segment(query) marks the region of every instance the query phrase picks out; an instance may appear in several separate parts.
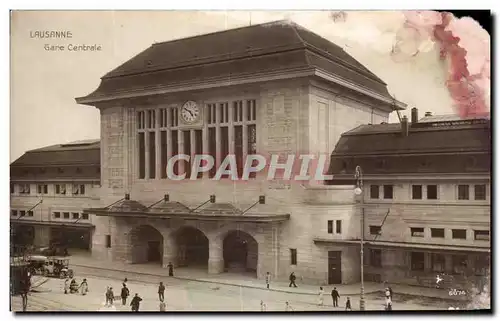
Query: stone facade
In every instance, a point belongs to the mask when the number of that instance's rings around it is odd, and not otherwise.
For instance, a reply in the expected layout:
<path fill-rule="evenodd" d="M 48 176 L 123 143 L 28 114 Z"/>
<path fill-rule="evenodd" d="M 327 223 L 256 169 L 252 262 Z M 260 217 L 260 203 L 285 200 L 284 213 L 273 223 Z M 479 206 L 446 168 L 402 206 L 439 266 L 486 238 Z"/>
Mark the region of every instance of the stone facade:
<path fill-rule="evenodd" d="M 361 123 L 387 120 L 389 112 L 383 108 L 376 109 L 358 99 L 351 99 L 345 94 L 340 98 L 338 88 L 305 80 L 271 81 L 257 85 L 239 86 L 209 90 L 201 92 L 187 92 L 135 103 L 114 103 L 101 110 L 101 208 L 122 198 L 125 193 L 129 193 L 132 199 L 148 207 L 168 194 L 171 201 L 179 202 L 193 209 L 209 199 L 209 195 L 215 195 L 218 203 L 228 203 L 243 211 L 256 202 L 261 194 L 266 196 L 266 204 L 253 207 L 248 213 L 270 213 L 291 214 L 290 220 L 283 223 L 251 223 L 191 221 L 174 221 L 164 222 L 139 218 L 129 221 L 120 218 L 96 217 L 96 229 L 93 239 L 93 254 L 102 259 L 130 261 L 131 253 L 131 239 L 127 236 L 134 227 L 147 224 L 155 227 L 163 237 L 163 264 L 175 260 L 174 241 L 170 235 L 183 226 L 195 226 L 209 239 L 209 261 L 208 268 L 211 273 L 222 273 L 222 242 L 225 235 L 232 230 L 240 230 L 252 236 L 258 244 L 257 277 L 262 278 L 268 271 L 277 279 L 287 279 L 292 270 L 304 282 L 323 284 L 328 282 L 327 269 L 327 248 L 314 244 L 313 239 L 324 234 L 327 220 L 342 220 L 342 234 L 334 236 L 347 239 L 359 236 L 359 222 L 351 186 L 340 187 L 324 186 L 320 183 L 292 183 L 278 179 L 267 181 L 267 172 L 260 172 L 255 179 L 244 182 L 235 182 L 228 180 L 215 181 L 205 178 L 196 180 L 172 181 L 160 178 L 138 179 L 137 111 L 146 108 L 180 106 L 185 100 L 194 100 L 202 107 L 208 101 L 230 101 L 238 99 L 256 99 L 257 153 L 262 154 L 329 154 L 342 132 Z M 342 284 L 359 281 L 359 253 L 349 248 L 335 247 L 342 251 Z M 290 249 L 297 249 L 297 264 L 291 265 Z M 111 248 L 106 247 L 106 236 L 111 235 Z"/>

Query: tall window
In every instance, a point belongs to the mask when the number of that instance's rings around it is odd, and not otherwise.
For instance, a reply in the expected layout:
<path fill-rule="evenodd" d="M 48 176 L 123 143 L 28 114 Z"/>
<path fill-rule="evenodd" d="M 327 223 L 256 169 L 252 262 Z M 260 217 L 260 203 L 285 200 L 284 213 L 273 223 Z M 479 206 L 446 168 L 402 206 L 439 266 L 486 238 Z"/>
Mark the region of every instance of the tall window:
<path fill-rule="evenodd" d="M 458 185 L 458 199 L 461 200 L 469 200 L 469 185 Z"/>
<path fill-rule="evenodd" d="M 373 199 L 379 199 L 379 185 L 370 185 L 370 198 Z"/>
<path fill-rule="evenodd" d="M 150 132 L 148 133 L 149 137 L 148 145 L 149 149 L 149 178 L 154 179 L 156 176 L 156 133 L 154 132 Z"/>
<path fill-rule="evenodd" d="M 342 232 L 342 221 L 340 220 L 336 220 L 336 232 L 337 234 L 341 234 Z"/>
<path fill-rule="evenodd" d="M 435 272 L 444 272 L 445 270 L 445 256 L 442 254 L 435 253 L 431 253 L 431 263 L 432 271 Z"/>
<path fill-rule="evenodd" d="M 376 267 L 381 267 L 382 265 L 382 254 L 380 249 L 369 249 L 369 261 L 371 266 Z"/>
<path fill-rule="evenodd" d="M 384 199 L 393 199 L 393 185 L 383 185 L 384 195 Z"/>
<path fill-rule="evenodd" d="M 297 265 L 297 249 L 290 249 L 290 256 L 291 260 L 290 263 L 292 265 Z"/>
<path fill-rule="evenodd" d="M 412 199 L 422 199 L 422 185 L 412 185 Z"/>
<path fill-rule="evenodd" d="M 111 248 L 111 235 L 106 235 L 105 238 L 106 248 Z"/>
<path fill-rule="evenodd" d="M 37 193 L 40 194 L 48 194 L 48 185 L 44 184 L 38 184 L 37 187 Z"/>
<path fill-rule="evenodd" d="M 85 185 L 83 184 L 73 184 L 73 195 L 85 195 Z"/>
<path fill-rule="evenodd" d="M 65 195 L 66 193 L 66 184 L 56 184 L 55 187 L 55 194 L 61 195 Z"/>
<path fill-rule="evenodd" d="M 427 185 L 427 199 L 434 200 L 436 200 L 438 197 L 438 192 L 437 185 Z"/>
<path fill-rule="evenodd" d="M 22 184 L 20 185 L 20 189 L 19 193 L 22 194 L 30 194 L 30 184 Z"/>
<path fill-rule="evenodd" d="M 474 190 L 475 200 L 486 200 L 486 186 L 485 184 L 481 184 L 479 185 L 474 185 Z"/>
<path fill-rule="evenodd" d="M 328 220 L 327 223 L 327 229 L 329 234 L 333 234 L 333 220 Z"/>
<path fill-rule="evenodd" d="M 411 252 L 410 256 L 411 262 L 411 270 L 416 271 L 423 271 L 425 266 L 424 261 L 425 263 L 425 253 L 423 252 Z"/>
<path fill-rule="evenodd" d="M 138 135 L 139 171 L 139 179 L 152 178 L 156 178 L 156 139 L 157 117 L 155 109 L 149 109 L 147 110 L 142 110 L 137 112 Z M 146 166 L 148 170 L 146 174 Z M 160 118 L 162 116 L 160 112 Z"/>

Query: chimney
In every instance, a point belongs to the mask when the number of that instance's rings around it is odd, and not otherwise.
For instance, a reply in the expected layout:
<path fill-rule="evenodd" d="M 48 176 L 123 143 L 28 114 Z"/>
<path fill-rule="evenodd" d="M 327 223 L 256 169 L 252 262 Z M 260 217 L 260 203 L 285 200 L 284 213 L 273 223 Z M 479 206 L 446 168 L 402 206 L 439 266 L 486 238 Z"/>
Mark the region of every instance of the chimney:
<path fill-rule="evenodd" d="M 425 117 L 432 116 L 432 112 L 425 112 Z"/>
<path fill-rule="evenodd" d="M 407 116 L 403 116 L 402 120 L 401 121 L 401 125 L 402 135 L 406 137 L 407 136 L 408 136 L 409 131 L 409 127 L 408 120 Z"/>
<path fill-rule="evenodd" d="M 418 122 L 418 109 L 415 107 L 411 109 L 411 123 L 413 124 Z"/>
<path fill-rule="evenodd" d="M 164 196 L 164 200 L 165 202 L 169 202 L 169 194 L 165 194 Z"/>
<path fill-rule="evenodd" d="M 125 194 L 125 200 L 130 200 L 130 194 Z"/>

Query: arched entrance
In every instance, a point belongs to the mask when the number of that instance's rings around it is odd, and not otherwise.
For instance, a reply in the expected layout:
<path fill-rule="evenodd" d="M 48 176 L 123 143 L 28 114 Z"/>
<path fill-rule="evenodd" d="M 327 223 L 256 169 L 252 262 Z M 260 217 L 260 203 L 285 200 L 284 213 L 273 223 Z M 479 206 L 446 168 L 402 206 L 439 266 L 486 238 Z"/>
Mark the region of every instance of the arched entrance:
<path fill-rule="evenodd" d="M 156 262 L 161 264 L 163 257 L 163 235 L 156 229 L 149 225 L 142 225 L 133 229 L 130 234 L 131 246 L 131 262 L 134 263 Z"/>
<path fill-rule="evenodd" d="M 252 236 L 245 232 L 236 230 L 229 232 L 223 240 L 223 249 L 224 265 L 225 271 L 244 272 L 242 271 L 253 272 L 257 272 L 258 254 L 258 243 Z"/>
<path fill-rule="evenodd" d="M 186 226 L 177 231 L 174 236 L 177 250 L 177 266 L 204 267 L 208 266 L 209 250 L 209 241 L 205 234 L 200 230 L 193 227 Z"/>

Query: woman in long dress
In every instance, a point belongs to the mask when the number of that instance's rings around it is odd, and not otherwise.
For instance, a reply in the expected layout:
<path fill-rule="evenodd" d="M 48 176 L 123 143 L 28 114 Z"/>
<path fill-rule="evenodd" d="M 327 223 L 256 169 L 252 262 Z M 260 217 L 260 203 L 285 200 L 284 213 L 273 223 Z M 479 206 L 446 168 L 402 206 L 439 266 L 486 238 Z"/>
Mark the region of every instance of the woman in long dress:
<path fill-rule="evenodd" d="M 88 285 L 86 279 L 83 279 L 82 283 L 80 284 L 81 292 L 82 295 L 86 295 L 88 291 Z"/>
<path fill-rule="evenodd" d="M 320 287 L 319 294 L 319 300 L 318 304 L 319 306 L 323 306 L 323 302 L 324 302 L 323 298 L 324 292 L 323 287 Z"/>

